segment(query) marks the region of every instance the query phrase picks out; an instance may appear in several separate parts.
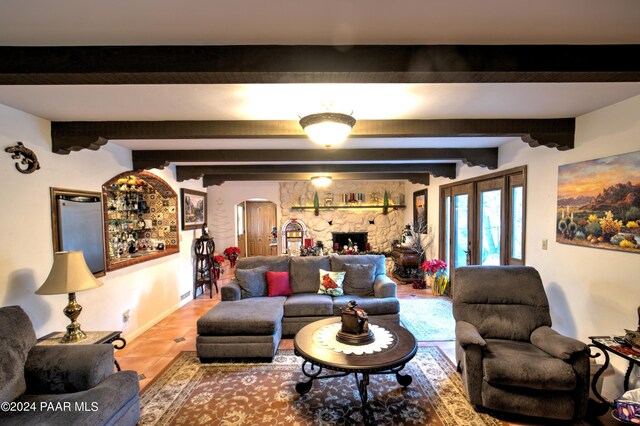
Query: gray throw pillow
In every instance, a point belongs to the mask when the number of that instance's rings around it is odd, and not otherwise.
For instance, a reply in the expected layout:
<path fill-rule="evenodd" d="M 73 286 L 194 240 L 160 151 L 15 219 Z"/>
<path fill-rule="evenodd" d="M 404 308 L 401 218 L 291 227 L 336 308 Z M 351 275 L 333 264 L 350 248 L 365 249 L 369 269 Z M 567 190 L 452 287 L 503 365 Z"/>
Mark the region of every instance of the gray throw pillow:
<path fill-rule="evenodd" d="M 373 285 L 375 277 L 375 264 L 344 264 L 343 269 L 346 273 L 343 285 L 344 294 L 348 295 L 365 296 L 374 296 L 374 292 Z"/>
<path fill-rule="evenodd" d="M 266 278 L 267 267 L 258 267 L 260 268 L 248 269 L 236 269 L 235 274 L 241 289 L 241 299 L 256 297 L 266 297 L 268 294 L 268 288 Z"/>

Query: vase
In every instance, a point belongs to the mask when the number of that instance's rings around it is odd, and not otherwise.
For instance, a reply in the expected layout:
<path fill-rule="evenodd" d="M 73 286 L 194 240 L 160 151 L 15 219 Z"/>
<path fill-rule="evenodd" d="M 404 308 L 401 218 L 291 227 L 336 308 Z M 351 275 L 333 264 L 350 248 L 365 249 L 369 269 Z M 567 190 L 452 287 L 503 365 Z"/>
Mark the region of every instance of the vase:
<path fill-rule="evenodd" d="M 435 276 L 431 275 L 427 275 L 426 277 L 426 281 L 427 285 L 431 290 L 433 295 L 438 295 L 435 283 Z"/>

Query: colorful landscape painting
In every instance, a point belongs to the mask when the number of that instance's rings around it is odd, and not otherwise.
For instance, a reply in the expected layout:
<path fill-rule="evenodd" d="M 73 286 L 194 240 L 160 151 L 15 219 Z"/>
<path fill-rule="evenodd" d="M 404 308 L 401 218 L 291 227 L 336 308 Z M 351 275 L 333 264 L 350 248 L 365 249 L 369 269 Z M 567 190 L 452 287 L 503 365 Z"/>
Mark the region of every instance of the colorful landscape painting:
<path fill-rule="evenodd" d="M 556 227 L 557 242 L 582 246 L 640 253 L 640 151 L 560 166 L 558 176 L 558 193 Z"/>

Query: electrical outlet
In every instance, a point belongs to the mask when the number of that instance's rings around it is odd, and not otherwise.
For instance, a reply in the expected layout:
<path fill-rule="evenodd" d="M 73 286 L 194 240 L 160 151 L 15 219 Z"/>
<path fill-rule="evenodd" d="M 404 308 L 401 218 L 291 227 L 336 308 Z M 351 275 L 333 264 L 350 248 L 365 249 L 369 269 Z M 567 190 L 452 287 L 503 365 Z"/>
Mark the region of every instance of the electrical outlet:
<path fill-rule="evenodd" d="M 130 310 L 128 309 L 123 312 L 123 316 L 122 316 L 124 324 L 125 323 L 127 323 L 130 318 Z"/>
<path fill-rule="evenodd" d="M 542 250 L 547 250 L 548 248 L 548 239 L 543 239 L 542 242 Z"/>

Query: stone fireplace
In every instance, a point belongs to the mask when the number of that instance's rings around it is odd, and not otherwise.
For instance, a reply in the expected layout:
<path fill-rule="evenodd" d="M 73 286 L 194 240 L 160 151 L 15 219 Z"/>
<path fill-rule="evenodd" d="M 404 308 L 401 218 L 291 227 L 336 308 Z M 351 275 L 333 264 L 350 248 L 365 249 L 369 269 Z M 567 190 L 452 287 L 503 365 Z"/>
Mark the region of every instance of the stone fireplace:
<path fill-rule="evenodd" d="M 368 242 L 372 251 L 380 253 L 392 251 L 392 241 L 399 239 L 406 222 L 405 216 L 407 212 L 404 208 L 398 209 L 391 209 L 385 214 L 381 206 L 367 208 L 366 204 L 370 202 L 374 193 L 381 195 L 387 190 L 390 200 L 405 192 L 404 181 L 342 181 L 338 180 L 331 183 L 330 187 L 323 189 L 316 188 L 309 181 L 289 182 L 280 182 L 281 227 L 287 220 L 299 219 L 307 225 L 307 238 L 312 238 L 314 242 L 322 241 L 326 249 L 333 249 L 334 242 L 338 242 L 340 249 L 347 243 L 349 236 L 343 237 L 344 234 L 351 234 L 352 242 L 358 244 L 359 250 L 365 250 Z M 365 194 L 363 209 L 352 205 L 346 206 L 341 203 L 340 194 L 353 192 Z M 314 213 L 313 203 L 316 193 L 318 198 L 320 208 Z M 301 210 L 292 208 L 302 204 L 308 208 Z M 332 199 L 332 204 L 328 205 L 325 199 Z"/>

